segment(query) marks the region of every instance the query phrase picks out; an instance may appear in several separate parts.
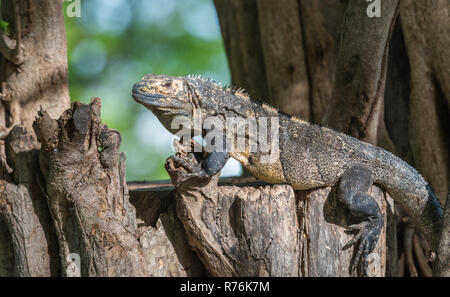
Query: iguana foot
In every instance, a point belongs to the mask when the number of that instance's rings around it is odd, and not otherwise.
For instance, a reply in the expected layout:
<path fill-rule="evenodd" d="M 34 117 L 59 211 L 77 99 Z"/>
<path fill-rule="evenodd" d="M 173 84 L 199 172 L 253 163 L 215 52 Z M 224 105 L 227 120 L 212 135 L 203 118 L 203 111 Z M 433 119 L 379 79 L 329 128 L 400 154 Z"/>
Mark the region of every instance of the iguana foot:
<path fill-rule="evenodd" d="M 201 145 L 191 139 L 185 144 L 177 140 L 174 140 L 174 146 L 177 151 L 176 155 L 169 157 L 166 162 L 166 169 L 170 172 L 174 172 L 175 168 L 184 168 L 177 175 L 183 175 L 181 181 L 178 176 L 177 180 L 181 182 L 191 178 L 196 178 L 207 179 L 218 174 L 226 163 L 230 156 L 227 152 L 218 152 L 214 151 L 207 153 L 203 151 L 197 153 L 187 152 L 184 148 L 189 148 L 195 151 L 196 145 Z"/>
<path fill-rule="evenodd" d="M 166 161 L 165 167 L 169 174 L 173 183 L 176 185 L 193 179 L 197 180 L 207 179 L 211 177 L 211 176 L 207 174 L 205 170 L 202 168 L 201 163 L 195 156 L 193 153 L 176 153 L 178 154 L 169 157 Z"/>
<path fill-rule="evenodd" d="M 346 170 L 341 179 L 338 192 L 338 198 L 346 205 L 352 213 L 364 219 L 362 223 L 348 227 L 347 232 L 356 233 L 353 239 L 348 242 L 342 249 L 346 249 L 352 246 L 356 246 L 356 251 L 350 266 L 350 273 L 355 273 L 358 266 L 360 267 L 359 274 L 365 276 L 367 275 L 368 261 L 369 254 L 373 251 L 378 241 L 384 221 L 380 208 L 374 198 L 367 194 L 368 189 L 373 183 L 371 171 L 364 167 L 356 165 Z"/>
<path fill-rule="evenodd" d="M 381 231 L 383 224 L 383 218 L 378 217 L 376 218 L 370 218 L 369 221 L 365 221 L 359 224 L 349 226 L 345 232 L 352 233 L 356 233 L 354 237 L 343 247 L 343 250 L 347 249 L 354 245 L 357 250 L 352 260 L 350 268 L 350 272 L 356 274 L 358 265 L 360 269 L 359 270 L 362 275 L 367 276 L 368 265 L 369 263 L 368 258 L 369 254 L 373 252 L 378 241 Z"/>

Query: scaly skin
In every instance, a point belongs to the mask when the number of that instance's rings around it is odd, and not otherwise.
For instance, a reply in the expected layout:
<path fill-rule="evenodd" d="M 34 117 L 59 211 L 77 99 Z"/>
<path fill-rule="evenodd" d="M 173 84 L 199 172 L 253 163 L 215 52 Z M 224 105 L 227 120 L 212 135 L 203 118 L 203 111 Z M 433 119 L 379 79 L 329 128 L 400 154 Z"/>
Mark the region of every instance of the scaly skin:
<path fill-rule="evenodd" d="M 202 121 L 209 116 L 217 116 L 224 120 L 229 117 L 256 118 L 279 117 L 279 154 L 273 163 L 261 162 L 265 155 L 260 152 L 250 152 L 247 141 L 243 152 L 210 152 L 195 174 L 199 176 L 210 176 L 218 172 L 224 165 L 229 157 L 233 157 L 258 178 L 269 183 L 277 184 L 288 183 L 296 190 L 313 189 L 318 187 L 339 185 L 338 197 L 354 213 L 366 220 L 357 226 L 350 226 L 349 230 L 357 232 L 356 236 L 344 248 L 357 244 L 356 260 L 360 265 L 362 273 L 366 273 L 368 256 L 376 246 L 382 226 L 383 217 L 375 200 L 366 193 L 371 184 L 381 185 L 412 218 L 424 234 L 434 251 L 437 249 L 442 219 L 442 210 L 436 197 L 423 177 L 412 167 L 387 151 L 331 129 L 315 125 L 280 112 L 274 108 L 252 99 L 242 91 L 223 87 L 210 80 L 199 77 L 176 77 L 147 74 L 133 88 L 133 99 L 151 110 L 172 134 L 178 132 L 171 127 L 173 118 L 182 115 L 191 121 L 195 110 L 201 110 Z M 187 163 L 174 157 L 174 161 L 182 165 Z M 248 130 L 244 136 L 249 137 Z"/>

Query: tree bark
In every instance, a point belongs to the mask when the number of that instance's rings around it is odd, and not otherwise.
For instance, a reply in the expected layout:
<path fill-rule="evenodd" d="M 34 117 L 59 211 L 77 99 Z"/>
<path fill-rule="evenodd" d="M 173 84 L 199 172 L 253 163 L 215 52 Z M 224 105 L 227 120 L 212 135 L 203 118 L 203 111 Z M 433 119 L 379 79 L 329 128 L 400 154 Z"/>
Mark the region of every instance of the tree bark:
<path fill-rule="evenodd" d="M 14 257 L 5 258 L 5 268 L 0 270 L 0 274 L 27 276 L 36 276 L 59 275 L 58 249 L 47 205 L 38 185 L 36 177 L 40 175 L 36 156 L 40 146 L 33 134 L 32 124 L 40 107 L 44 108 L 54 117 L 58 117 L 69 104 L 69 96 L 67 82 L 67 66 L 66 41 L 61 2 L 48 0 L 6 0 L 1 2 L 1 18 L 9 23 L 10 35 L 0 31 L 0 147 L 1 169 L 0 184 L 0 231 L 6 241 L 1 246 L 0 254 L 10 255 L 12 249 Z"/>
<path fill-rule="evenodd" d="M 33 136 L 21 127 L 15 126 L 9 134 L 6 140 L 6 152 L 9 163 L 14 173 L 11 177 L 0 181 L 0 213 L 8 228 L 9 235 L 12 243 L 14 267 L 14 275 L 21 276 L 40 276 L 57 275 L 58 271 L 57 246 L 54 240 L 52 224 L 49 218 L 49 214 L 45 200 L 41 199 L 40 191 L 37 187 L 35 174 L 39 172 L 37 161 L 37 145 Z"/>
<path fill-rule="evenodd" d="M 450 23 L 450 3 L 446 0 L 427 0 L 415 1 L 407 0 L 401 2 L 400 16 L 406 44 L 407 51 L 411 68 L 411 85 L 409 129 L 410 143 L 416 167 L 428 180 L 443 205 L 449 188 L 450 173 L 449 154 L 450 140 L 448 132 L 450 127 L 450 75 L 449 71 L 450 67 Z"/>
<path fill-rule="evenodd" d="M 254 0 L 244 1 L 235 0 L 229 1 L 215 0 L 225 46 L 232 75 L 232 84 L 246 89 L 255 98 L 273 105 L 283 111 L 309 119 L 310 115 L 309 92 L 309 87 L 305 62 L 305 54 L 302 46 L 303 42 L 298 3 L 294 0 L 271 1 L 267 0 L 258 1 Z"/>
<path fill-rule="evenodd" d="M 271 104 L 278 107 L 284 111 L 308 119 L 310 118 L 309 90 L 308 77 L 305 56 L 305 52 L 303 46 L 298 46 L 304 43 L 303 38 L 299 6 L 296 0 L 283 0 L 279 1 L 263 0 L 256 1 L 257 6 L 258 20 L 260 30 L 261 46 L 261 51 L 263 55 L 269 91 L 269 95 L 266 99 Z"/>
<path fill-rule="evenodd" d="M 264 59 L 261 48 L 261 42 L 258 25 L 257 0 L 240 1 L 236 0 L 225 1 L 221 0 L 214 0 L 219 18 L 220 25 L 225 48 L 228 57 L 229 65 L 232 75 L 232 84 L 250 91 L 253 96 L 262 100 L 268 100 L 269 96 L 269 89 L 266 80 L 267 73 L 264 64 Z"/>
<path fill-rule="evenodd" d="M 141 276 L 148 275 L 141 247 L 136 237 L 136 226 L 135 209 L 129 202 L 128 192 L 125 175 L 125 155 L 119 151 L 121 138 L 118 132 L 101 125 L 100 114 L 100 99 L 94 98 L 89 106 L 76 103 L 57 120 L 52 119 L 45 111 L 41 113 L 35 123 L 35 131 L 42 146 L 39 159 L 48 203 L 58 238 L 63 275 L 70 275 L 71 254 L 80 255 L 81 270 L 72 272 L 76 275 L 91 276 Z"/>
<path fill-rule="evenodd" d="M 61 1 L 43 0 L 4 0 L 1 4 L 1 18 L 9 23 L 11 33 L 8 37 L 5 32 L 1 32 L 1 38 L 10 47 L 0 47 L 1 58 L 0 67 L 1 95 L 0 114 L 0 125 L 3 129 L 3 135 L 7 134 L 8 129 L 16 125 L 22 125 L 32 134 L 32 124 L 38 111 L 42 107 L 54 118 L 58 118 L 69 105 L 70 101 L 68 87 L 67 58 L 67 43 Z"/>
<path fill-rule="evenodd" d="M 367 3 L 357 0 L 350 0 L 345 11 L 342 27 L 340 47 L 338 56 L 332 98 L 325 119 L 325 125 L 364 141 L 377 145 L 378 128 L 384 104 L 383 100 L 385 88 L 389 43 L 395 23 L 398 10 L 399 1 L 386 1 L 381 7 L 381 17 L 370 18 L 365 14 Z"/>
<path fill-rule="evenodd" d="M 136 209 L 136 215 L 138 231 L 138 236 L 142 246 L 146 260 L 149 273 L 150 276 L 206 276 L 203 265 L 188 244 L 188 240 L 181 222 L 176 213 L 173 185 L 169 181 L 163 184 L 159 183 L 133 183 L 129 184 L 130 192 L 130 201 Z"/>
<path fill-rule="evenodd" d="M 310 95 L 309 99 L 311 108 L 311 121 L 317 123 L 321 123 L 329 104 L 332 93 L 335 70 L 340 38 L 340 28 L 344 11 L 348 1 L 322 0 L 318 1 L 299 1 L 300 8 L 301 22 L 304 38 L 304 46 L 306 54 L 306 63 L 310 88 Z"/>

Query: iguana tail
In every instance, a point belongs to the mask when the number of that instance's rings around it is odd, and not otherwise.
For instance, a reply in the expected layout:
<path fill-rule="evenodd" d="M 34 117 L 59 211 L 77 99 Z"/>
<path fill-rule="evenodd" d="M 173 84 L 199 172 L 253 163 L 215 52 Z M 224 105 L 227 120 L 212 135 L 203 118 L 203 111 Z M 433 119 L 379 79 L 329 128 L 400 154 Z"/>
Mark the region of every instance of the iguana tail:
<path fill-rule="evenodd" d="M 374 168 L 377 168 L 375 174 L 375 182 L 386 188 L 388 192 L 397 203 L 409 214 L 416 225 L 423 233 L 430 245 L 433 251 L 437 250 L 439 242 L 439 237 L 441 233 L 443 210 L 437 198 L 429 185 L 421 175 L 411 166 L 399 158 L 383 150 L 383 156 L 374 160 L 375 164 Z"/>

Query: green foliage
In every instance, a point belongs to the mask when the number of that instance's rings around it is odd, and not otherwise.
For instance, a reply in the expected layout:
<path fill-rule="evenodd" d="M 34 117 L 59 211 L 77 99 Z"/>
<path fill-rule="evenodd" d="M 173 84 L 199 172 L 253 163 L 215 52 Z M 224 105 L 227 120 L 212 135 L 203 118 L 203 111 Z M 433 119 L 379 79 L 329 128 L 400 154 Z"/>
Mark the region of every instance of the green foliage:
<path fill-rule="evenodd" d="M 10 30 L 9 23 L 1 19 L 0 20 L 0 27 L 1 31 L 5 32 L 8 36 L 10 34 Z"/>
<path fill-rule="evenodd" d="M 109 127 L 120 131 L 122 138 L 122 150 L 127 154 L 127 180 L 168 179 L 167 174 L 163 167 L 164 161 L 172 152 L 170 145 L 171 137 L 151 114 L 131 98 L 131 87 L 147 72 L 175 75 L 204 74 L 226 84 L 230 79 L 217 18 L 212 1 L 204 0 L 90 0 L 81 2 L 81 18 L 65 18 L 68 41 L 70 94 L 73 101 L 89 102 L 91 97 L 100 97 L 102 101 L 102 119 Z"/>

